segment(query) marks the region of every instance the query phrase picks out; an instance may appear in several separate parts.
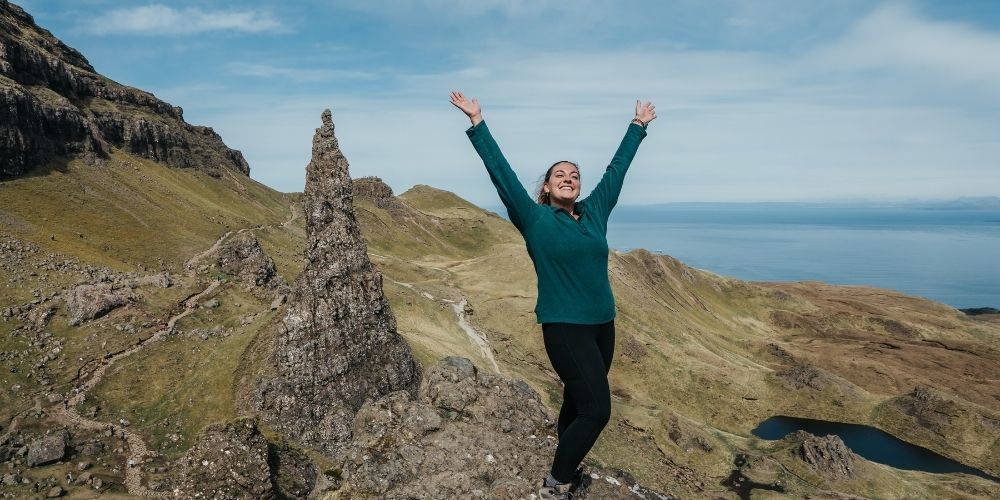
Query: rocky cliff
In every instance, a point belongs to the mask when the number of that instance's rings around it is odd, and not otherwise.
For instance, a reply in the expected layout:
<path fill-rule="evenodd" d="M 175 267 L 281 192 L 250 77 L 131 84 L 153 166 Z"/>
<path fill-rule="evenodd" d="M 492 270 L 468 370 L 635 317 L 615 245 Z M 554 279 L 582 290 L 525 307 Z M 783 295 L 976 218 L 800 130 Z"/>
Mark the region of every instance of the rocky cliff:
<path fill-rule="evenodd" d="M 381 273 L 372 265 L 353 210 L 353 195 L 347 160 L 340 150 L 335 136 L 331 113 L 328 109 L 322 115 L 322 125 L 314 134 L 312 158 L 308 166 L 303 203 L 307 235 L 304 270 L 293 286 L 287 313 L 281 325 L 272 361 L 276 375 L 260 385 L 257 407 L 264 421 L 287 436 L 332 455 L 337 455 L 341 444 L 350 438 L 353 417 L 367 400 L 399 390 L 415 393 L 420 380 L 420 371 L 407 344 L 397 333 L 395 319 L 383 294 Z"/>
<path fill-rule="evenodd" d="M 149 93 L 119 84 L 97 73 L 84 56 L 35 24 L 33 18 L 19 7 L 5 0 L 0 0 L 0 159 L 0 179 L 14 177 L 46 164 L 57 157 L 81 155 L 90 159 L 104 158 L 115 148 L 176 167 L 199 168 L 217 176 L 226 168 L 248 175 L 250 167 L 239 151 L 228 148 L 217 133 L 208 127 L 190 125 L 184 121 L 182 109 L 162 101 Z"/>

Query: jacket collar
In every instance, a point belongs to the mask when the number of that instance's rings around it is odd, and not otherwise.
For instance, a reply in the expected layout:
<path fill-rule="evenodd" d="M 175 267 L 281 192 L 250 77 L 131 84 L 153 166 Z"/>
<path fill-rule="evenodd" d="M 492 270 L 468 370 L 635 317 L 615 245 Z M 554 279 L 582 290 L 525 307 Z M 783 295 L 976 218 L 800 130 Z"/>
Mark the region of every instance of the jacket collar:
<path fill-rule="evenodd" d="M 586 200 L 580 200 L 574 203 L 574 211 L 582 217 L 586 211 Z M 568 213 L 566 214 L 571 216 L 573 215 L 563 209 L 550 204 L 544 205 L 548 207 L 554 211 L 562 211 Z"/>

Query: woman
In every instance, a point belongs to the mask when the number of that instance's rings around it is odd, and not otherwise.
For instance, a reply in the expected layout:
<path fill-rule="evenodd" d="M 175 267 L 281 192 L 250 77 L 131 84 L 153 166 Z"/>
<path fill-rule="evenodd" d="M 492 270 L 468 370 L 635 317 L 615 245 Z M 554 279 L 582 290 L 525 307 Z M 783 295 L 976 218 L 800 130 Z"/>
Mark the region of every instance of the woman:
<path fill-rule="evenodd" d="M 451 102 L 468 116 L 473 125 L 466 132 L 485 165 L 512 222 L 524 238 L 537 275 L 538 296 L 535 311 L 542 328 L 545 348 L 553 367 L 564 384 L 564 401 L 560 412 L 557 429 L 559 441 L 551 470 L 538 493 L 541 498 L 567 499 L 583 479 L 582 468 L 577 468 L 611 417 L 610 392 L 607 376 L 613 356 L 615 304 L 608 277 L 608 246 L 606 238 L 608 217 L 617 201 L 624 177 L 650 122 L 657 117 L 652 103 L 636 102 L 635 116 L 603 177 L 588 197 L 579 201 L 580 175 L 577 165 L 567 161 L 556 162 L 547 171 L 535 201 L 529 197 L 489 132 L 476 99 L 469 100 L 458 91 L 451 93 Z"/>

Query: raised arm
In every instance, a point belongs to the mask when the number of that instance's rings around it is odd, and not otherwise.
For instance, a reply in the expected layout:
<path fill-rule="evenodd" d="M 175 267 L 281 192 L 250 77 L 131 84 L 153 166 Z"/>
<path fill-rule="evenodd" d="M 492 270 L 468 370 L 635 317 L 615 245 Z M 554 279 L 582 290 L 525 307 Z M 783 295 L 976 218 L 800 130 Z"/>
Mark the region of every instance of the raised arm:
<path fill-rule="evenodd" d="M 650 122 L 656 118 L 655 107 L 651 102 L 642 103 L 637 99 L 636 106 L 636 115 L 630 124 L 614 156 L 601 179 L 587 198 L 587 203 L 606 220 L 612 210 L 616 204 L 622 187 L 624 178 L 642 140 L 647 135 L 646 128 Z"/>
<path fill-rule="evenodd" d="M 483 120 L 481 109 L 477 99 L 468 100 L 461 92 L 453 91 L 451 95 L 451 103 L 463 111 L 470 119 L 472 126 L 466 132 L 469 138 L 483 162 L 502 202 L 507 209 L 510 220 L 523 234 L 533 222 L 539 207 L 528 194 L 500 150 Z"/>

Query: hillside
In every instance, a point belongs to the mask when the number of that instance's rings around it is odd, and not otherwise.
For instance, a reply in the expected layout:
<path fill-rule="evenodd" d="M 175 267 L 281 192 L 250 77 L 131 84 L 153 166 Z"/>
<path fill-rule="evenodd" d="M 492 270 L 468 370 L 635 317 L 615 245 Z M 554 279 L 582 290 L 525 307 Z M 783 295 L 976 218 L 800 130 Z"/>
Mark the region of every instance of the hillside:
<path fill-rule="evenodd" d="M 885 290 L 808 284 L 745 283 L 687 267 L 673 258 L 641 251 L 611 255 L 611 273 L 619 307 L 617 355 L 612 375 L 615 415 L 592 456 L 606 466 L 628 470 L 646 483 L 682 496 L 721 493 L 737 452 L 754 454 L 806 479 L 780 474 L 792 491 L 823 489 L 866 495 L 951 496 L 959 491 L 986 496 L 996 488 L 980 478 L 905 472 L 867 462 L 856 479 L 829 482 L 803 464 L 769 451 L 774 445 L 749 437 L 749 430 L 768 415 L 783 414 L 870 424 L 997 474 L 997 391 L 997 324 L 964 316 L 948 307 Z M 112 363 L 78 408 L 99 422 L 129 421 L 129 429 L 167 462 L 185 454 L 205 425 L 241 415 L 240 381 L 261 362 L 253 357 L 257 333 L 282 314 L 270 309 L 274 298 L 221 270 L 214 243 L 231 241 L 241 229 L 254 233 L 286 283 L 298 277 L 305 231 L 293 199 L 239 176 L 216 179 L 196 171 L 171 169 L 118 152 L 104 168 L 73 161 L 62 170 L 3 183 L 3 264 L 8 273 L 1 297 L 9 319 L 1 324 L 5 367 L 0 383 L 15 390 L 0 393 L 3 423 L 17 415 L 19 442 L 61 426 L 57 408 L 101 358 L 146 340 L 140 349 Z M 385 275 L 384 284 L 399 330 L 425 368 L 450 355 L 466 356 L 482 370 L 528 381 L 553 409 L 558 407 L 558 382 L 548 366 L 533 315 L 533 273 L 518 234 L 505 220 L 444 191 L 421 185 L 393 198 L 375 180 L 356 180 L 359 193 L 384 193 L 357 197 L 354 205 L 372 260 Z M 75 327 L 65 298 L 77 283 L 103 283 L 132 291 L 125 305 Z M 92 460 L 106 485 L 123 489 L 123 461 L 112 440 Z M 63 476 L 52 469 L 73 463 L 21 470 L 22 477 Z M 153 338 L 165 322 L 183 313 L 169 334 Z M 101 441 L 102 434 L 75 433 L 73 442 Z M 942 408 L 956 417 L 930 420 L 920 410 L 932 415 Z M 919 409 L 910 404 L 917 395 L 930 403 Z M 184 302 L 192 295 L 202 307 L 185 308 Z"/>
<path fill-rule="evenodd" d="M 377 178 L 351 179 L 328 113 L 317 131 L 304 194 L 281 194 L 248 178 L 244 162 L 213 133 L 185 124 L 174 107 L 96 74 L 82 56 L 33 24 L 26 12 L 0 0 L 3 27 L 0 102 L 28 104 L 2 108 L 31 111 L 0 121 L 0 150 L 6 163 L 0 194 L 0 495 L 16 498 L 42 495 L 190 497 L 208 492 L 219 497 L 527 497 L 554 447 L 552 417 L 562 395 L 558 379 L 549 366 L 534 315 L 535 277 L 521 237 L 507 221 L 448 192 L 420 184 L 397 196 Z M 768 416 L 787 415 L 870 425 L 1000 477 L 1000 324 L 990 315 L 969 317 L 950 307 L 888 290 L 809 283 L 750 283 L 688 267 L 670 256 L 638 250 L 610 253 L 610 274 L 618 308 L 612 420 L 586 463 L 596 478 L 585 498 L 721 497 L 785 493 L 790 497 L 849 498 L 853 495 L 885 498 L 1000 497 L 1000 483 L 976 476 L 905 471 L 863 460 L 835 440 L 797 434 L 773 443 L 752 437 L 749 431 Z M 98 125 L 117 121 L 179 139 L 164 150 L 116 140 Z M 39 135 L 38 120 L 78 120 L 80 135 Z M 52 75 L 29 62 L 54 60 Z M 86 82 L 58 94 L 59 82 Z"/>
<path fill-rule="evenodd" d="M 0 159 L 0 179 L 24 175 L 59 158 L 74 156 L 99 165 L 116 149 L 177 167 L 195 168 L 219 177 L 225 170 L 248 174 L 249 167 L 241 152 L 228 148 L 212 128 L 186 124 L 181 108 L 162 101 L 147 92 L 120 84 L 97 73 L 84 56 L 35 24 L 34 19 L 20 7 L 5 0 L 0 0 Z"/>

